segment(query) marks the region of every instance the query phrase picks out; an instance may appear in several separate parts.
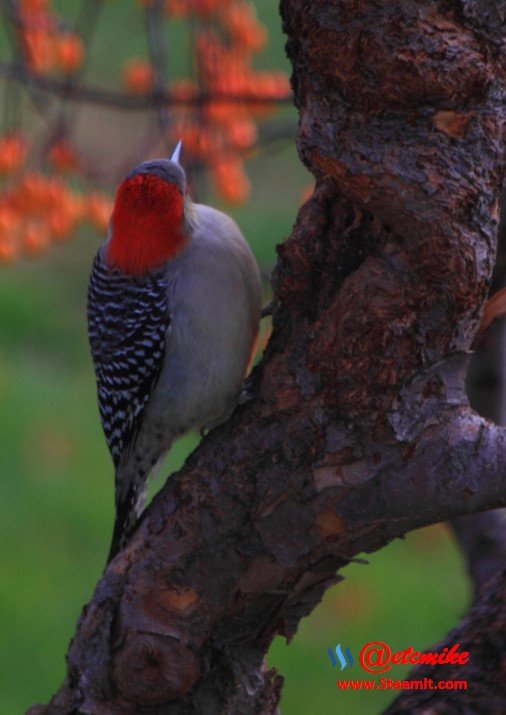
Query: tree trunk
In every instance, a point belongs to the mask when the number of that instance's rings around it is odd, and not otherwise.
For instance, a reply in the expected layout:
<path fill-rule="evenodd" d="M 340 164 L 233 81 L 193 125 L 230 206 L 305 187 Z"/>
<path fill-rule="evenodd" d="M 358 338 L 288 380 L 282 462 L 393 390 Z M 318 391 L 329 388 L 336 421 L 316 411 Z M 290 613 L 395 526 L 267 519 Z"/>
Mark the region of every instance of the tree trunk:
<path fill-rule="evenodd" d="M 237 409 L 229 423 L 212 432 L 157 495 L 125 551 L 112 562 L 83 612 L 68 654 L 68 678 L 48 706 L 37 706 L 35 713 L 276 714 L 282 678 L 264 670 L 263 658 L 275 634 L 292 637 L 301 618 L 312 611 L 340 568 L 361 551 L 372 551 L 412 529 L 465 514 L 505 505 L 506 432 L 470 410 L 464 385 L 470 345 L 477 330 L 494 263 L 500 189 L 504 175 L 505 58 L 500 46 L 504 38 L 498 6 L 493 0 L 392 1 L 376 0 L 282 0 L 281 7 L 300 121 L 298 145 L 301 158 L 318 179 L 315 193 L 300 210 L 292 236 L 281 245 L 273 283 L 278 302 L 273 333 L 260 367 L 254 373 L 252 402 Z"/>

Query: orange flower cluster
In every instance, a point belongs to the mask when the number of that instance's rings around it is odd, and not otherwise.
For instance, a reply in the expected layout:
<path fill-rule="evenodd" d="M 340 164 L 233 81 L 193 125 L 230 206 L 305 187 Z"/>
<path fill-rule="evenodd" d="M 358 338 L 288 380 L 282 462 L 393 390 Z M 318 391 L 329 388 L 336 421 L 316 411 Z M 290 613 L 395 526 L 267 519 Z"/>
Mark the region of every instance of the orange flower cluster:
<path fill-rule="evenodd" d="M 87 220 L 99 230 L 105 231 L 112 209 L 111 201 L 108 197 L 95 193 L 82 195 L 70 189 L 60 177 L 27 170 L 20 171 L 22 162 L 20 156 L 26 154 L 26 144 L 20 136 L 9 135 L 0 138 L 0 165 L 2 173 L 9 175 L 10 181 L 4 189 L 0 197 L 0 263 L 7 263 L 20 255 L 35 256 L 43 252 L 53 243 L 62 243 L 70 238 L 79 224 Z M 59 142 L 52 147 L 49 153 L 49 159 L 52 164 L 62 162 L 67 165 L 69 158 L 68 150 L 63 143 Z"/>
<path fill-rule="evenodd" d="M 0 173 L 4 174 L 18 170 L 22 165 L 25 159 L 27 151 L 26 143 L 18 133 L 13 132 L 0 137 Z"/>
<path fill-rule="evenodd" d="M 150 62 L 142 58 L 131 58 L 123 65 L 123 83 L 126 88 L 133 93 L 138 94 L 143 94 L 149 92 L 153 89 L 155 77 L 155 72 L 153 67 Z"/>
<path fill-rule="evenodd" d="M 19 18 L 18 34 L 25 61 L 30 70 L 38 74 L 45 74 L 54 70 L 69 74 L 75 71 L 81 66 L 84 56 L 84 48 L 81 39 L 73 32 L 60 31 L 56 16 L 52 11 L 48 0 L 19 0 L 18 6 Z"/>
<path fill-rule="evenodd" d="M 254 148 L 257 142 L 257 120 L 270 115 L 276 109 L 275 100 L 286 98 L 290 92 L 288 78 L 284 73 L 253 70 L 253 57 L 265 44 L 268 35 L 256 16 L 254 6 L 245 0 L 165 0 L 165 11 L 169 18 L 198 19 L 198 29 L 195 39 L 195 60 L 197 67 L 198 82 L 187 79 L 173 81 L 168 89 L 175 101 L 170 136 L 173 143 L 182 138 L 185 154 L 206 167 L 220 196 L 230 203 L 242 203 L 248 198 L 250 187 L 244 168 L 244 159 Z M 137 59 L 128 62 L 124 68 L 124 84 L 134 93 L 150 92 L 154 83 L 154 69 L 147 60 Z M 149 6 L 152 0 L 139 0 L 144 7 Z"/>
<path fill-rule="evenodd" d="M 253 5 L 245 0 L 191 0 L 187 5 L 188 11 L 201 16 L 209 15 L 210 22 L 196 36 L 196 57 L 201 91 L 206 99 L 199 113 L 183 111 L 173 125 L 173 139 L 182 138 L 186 149 L 200 162 L 207 166 L 219 194 L 229 203 L 242 203 L 248 198 L 250 187 L 244 168 L 244 156 L 251 152 L 257 141 L 257 120 L 274 112 L 276 99 L 286 97 L 290 91 L 288 79 L 283 73 L 258 72 L 252 68 L 253 57 L 266 42 L 266 31 L 257 19 Z M 183 90 L 197 97 L 198 88 L 187 83 Z M 176 85 L 172 91 L 181 92 L 181 88 Z M 169 0 L 166 6 L 169 12 L 172 4 Z M 271 98 L 274 104 L 266 103 Z"/>
<path fill-rule="evenodd" d="M 172 80 L 166 92 L 174 98 L 167 144 L 183 139 L 186 162 L 205 167 L 219 195 L 229 203 L 242 203 L 248 198 L 250 187 L 244 168 L 244 159 L 253 152 L 258 140 L 257 122 L 276 110 L 276 100 L 287 97 L 290 91 L 287 77 L 281 73 L 254 70 L 252 61 L 267 41 L 267 32 L 257 18 L 253 4 L 247 0 L 165 0 L 164 9 L 166 20 L 188 20 L 188 32 L 193 32 L 195 78 Z M 9 262 L 19 255 L 38 255 L 53 244 L 67 241 L 81 223 L 88 221 L 101 232 L 106 229 L 112 209 L 111 199 L 99 193 L 82 193 L 76 188 L 83 166 L 70 142 L 61 136 L 69 127 L 53 127 L 59 137 L 44 149 L 43 172 L 33 160 L 41 155 L 21 131 L 8 131 L 0 136 L 0 262 Z M 70 75 L 82 67 L 85 47 L 77 33 L 66 29 L 51 0 L 18 0 L 11 4 L 13 21 L 24 63 L 32 73 L 44 75 L 54 72 Z M 122 84 L 132 94 L 149 95 L 156 85 L 156 69 L 147 59 L 132 57 L 123 65 Z M 155 0 L 134 0 L 146 9 Z M 72 186 L 67 182 L 72 174 Z"/>
<path fill-rule="evenodd" d="M 69 173 L 78 169 L 78 160 L 70 143 L 65 140 L 60 140 L 54 142 L 50 148 L 48 154 L 48 159 L 51 166 L 55 169 L 65 173 Z"/>
<path fill-rule="evenodd" d="M 21 254 L 32 256 L 40 254 L 53 243 L 61 243 L 70 239 L 79 224 L 87 221 L 98 230 L 105 231 L 112 211 L 112 201 L 106 196 L 98 193 L 82 194 L 69 188 L 61 176 L 29 170 L 25 165 L 29 147 L 26 138 L 20 133 L 10 133 L 0 136 L 0 175 L 3 185 L 0 197 L 0 262 L 9 262 Z M 54 142 L 47 152 L 48 167 L 62 175 L 76 170 L 79 165 L 74 151 L 68 141 L 62 139 Z"/>

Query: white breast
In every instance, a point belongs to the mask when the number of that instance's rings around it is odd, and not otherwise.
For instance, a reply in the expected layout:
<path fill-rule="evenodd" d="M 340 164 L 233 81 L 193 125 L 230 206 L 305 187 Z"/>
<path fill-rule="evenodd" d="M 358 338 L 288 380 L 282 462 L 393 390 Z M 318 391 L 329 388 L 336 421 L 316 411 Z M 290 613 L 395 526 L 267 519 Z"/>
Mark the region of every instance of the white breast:
<path fill-rule="evenodd" d="M 257 333 L 261 307 L 261 288 L 258 267 L 249 247 L 234 221 L 223 213 L 209 207 L 196 204 L 195 209 L 196 226 L 193 237 L 185 251 L 168 264 L 166 276 L 168 284 L 168 300 L 171 312 L 171 328 L 165 360 L 155 397 L 147 408 L 145 424 L 151 422 L 151 415 L 158 422 L 163 413 L 165 425 L 157 424 L 157 431 L 171 432 L 173 436 L 220 416 L 237 397 L 241 389 L 254 338 Z"/>

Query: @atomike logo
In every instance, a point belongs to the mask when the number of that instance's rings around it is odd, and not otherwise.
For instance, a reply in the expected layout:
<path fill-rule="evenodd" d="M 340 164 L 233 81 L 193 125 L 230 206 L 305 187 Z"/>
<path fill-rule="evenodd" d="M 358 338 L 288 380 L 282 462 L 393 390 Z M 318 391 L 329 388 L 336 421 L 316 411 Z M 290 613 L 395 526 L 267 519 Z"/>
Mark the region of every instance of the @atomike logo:
<path fill-rule="evenodd" d="M 470 655 L 468 651 L 459 651 L 460 644 L 457 643 L 450 647 L 444 647 L 441 651 L 431 652 L 417 652 L 412 645 L 400 651 L 393 652 L 387 644 L 381 641 L 372 641 L 365 644 L 360 650 L 358 660 L 363 670 L 370 673 L 383 673 L 389 670 L 394 665 L 409 665 L 424 664 L 433 666 L 440 665 L 465 665 L 469 660 Z M 333 648 L 329 647 L 327 651 L 332 667 L 336 667 L 339 663 L 341 672 L 347 666 L 352 667 L 355 662 L 349 646 L 343 650 L 342 645 L 339 644 Z"/>

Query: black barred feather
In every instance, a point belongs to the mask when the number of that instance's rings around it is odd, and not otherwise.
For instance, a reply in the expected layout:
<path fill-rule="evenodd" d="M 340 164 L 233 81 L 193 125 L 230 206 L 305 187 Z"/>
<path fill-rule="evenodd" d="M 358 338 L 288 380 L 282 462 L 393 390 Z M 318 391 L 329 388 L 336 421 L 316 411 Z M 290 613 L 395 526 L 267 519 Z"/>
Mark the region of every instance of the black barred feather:
<path fill-rule="evenodd" d="M 106 440 L 115 466 L 117 479 L 125 477 L 126 464 L 141 426 L 144 411 L 161 371 L 170 325 L 170 315 L 167 303 L 167 284 L 162 274 L 130 277 L 107 265 L 102 259 L 99 252 L 95 259 L 90 277 L 88 295 L 88 321 L 89 339 L 96 375 L 99 409 Z M 144 489 L 144 484 L 117 484 L 116 489 L 117 522 L 115 532 L 117 544 L 123 541 L 123 534 L 119 534 L 131 521 L 139 491 Z"/>

